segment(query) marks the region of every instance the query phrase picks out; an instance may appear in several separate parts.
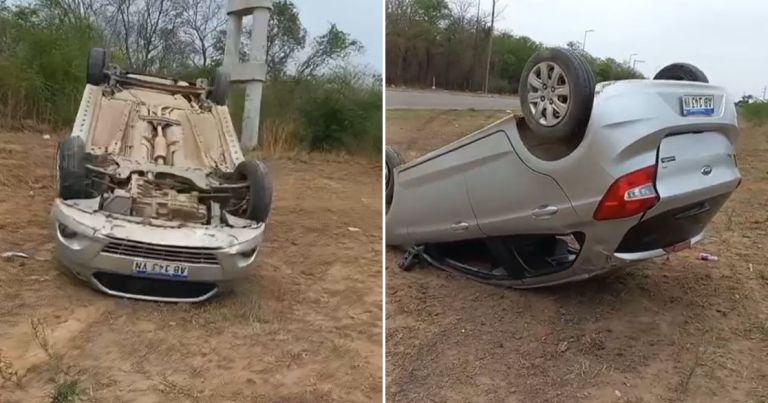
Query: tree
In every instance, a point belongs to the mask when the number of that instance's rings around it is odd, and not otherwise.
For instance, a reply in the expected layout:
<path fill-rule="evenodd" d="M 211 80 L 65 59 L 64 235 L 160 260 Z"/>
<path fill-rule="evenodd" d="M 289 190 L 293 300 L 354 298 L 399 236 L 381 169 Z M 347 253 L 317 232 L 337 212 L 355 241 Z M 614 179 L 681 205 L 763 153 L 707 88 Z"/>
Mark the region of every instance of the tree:
<path fill-rule="evenodd" d="M 306 42 L 307 32 L 300 20 L 298 11 L 293 3 L 288 0 L 280 0 L 273 3 L 273 8 L 270 17 L 270 23 L 268 29 L 266 56 L 266 61 L 268 72 L 271 77 L 280 77 L 287 71 L 289 62 L 294 59 L 295 55 L 300 51 L 305 48 Z"/>
<path fill-rule="evenodd" d="M 517 35 L 510 31 L 493 32 L 493 45 L 489 51 L 488 45 L 491 33 L 491 14 L 482 12 L 478 0 L 387 0 L 386 7 L 387 30 L 386 39 L 386 82 L 392 85 L 431 86 L 433 77 L 438 87 L 447 89 L 475 91 L 483 90 L 486 62 L 490 56 L 489 88 L 491 92 L 516 92 L 524 65 L 533 53 L 541 48 L 541 44 L 528 37 Z M 599 80 L 642 77 L 638 71 L 620 65 L 612 59 L 599 59 L 582 50 L 580 44 L 572 41 L 565 45 L 583 56 L 588 62 Z"/>
<path fill-rule="evenodd" d="M 209 63 L 219 55 L 214 55 L 215 50 L 218 38 L 227 21 L 223 8 L 223 1 L 219 0 L 182 0 L 181 8 L 180 23 L 184 39 L 190 43 L 195 56 L 191 59 L 196 66 L 204 68 L 208 67 Z"/>
<path fill-rule="evenodd" d="M 107 0 L 105 7 L 107 11 L 106 20 L 101 24 L 110 42 L 119 48 L 129 67 L 141 71 L 161 71 L 178 69 L 178 64 L 186 64 L 191 45 L 182 38 L 181 28 L 182 4 L 177 0 Z"/>
<path fill-rule="evenodd" d="M 332 23 L 326 33 L 315 38 L 312 43 L 309 55 L 299 64 L 296 70 L 297 77 L 304 77 L 314 75 L 321 68 L 339 60 L 345 60 L 353 55 L 361 53 L 365 47 L 357 40 L 352 38 L 349 34 L 339 29 L 336 25 Z"/>

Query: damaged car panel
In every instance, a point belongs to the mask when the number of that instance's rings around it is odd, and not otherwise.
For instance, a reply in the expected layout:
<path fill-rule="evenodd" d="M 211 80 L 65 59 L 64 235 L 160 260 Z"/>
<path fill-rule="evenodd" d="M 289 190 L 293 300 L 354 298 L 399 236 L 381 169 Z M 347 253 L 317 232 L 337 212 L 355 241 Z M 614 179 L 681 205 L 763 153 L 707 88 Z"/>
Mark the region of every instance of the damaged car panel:
<path fill-rule="evenodd" d="M 59 195 L 51 210 L 51 222 L 59 260 L 75 274 L 101 291 L 117 296 L 160 301 L 202 301 L 220 292 L 234 279 L 243 275 L 254 262 L 271 207 L 271 180 L 263 163 L 244 159 L 224 100 L 221 88 L 209 89 L 207 80 L 199 79 L 195 83 L 123 71 L 117 66 L 106 68 L 104 50 L 94 49 L 89 58 L 88 80 L 71 136 L 61 142 L 58 152 L 57 176 Z M 227 85 L 220 73 L 214 86 Z"/>

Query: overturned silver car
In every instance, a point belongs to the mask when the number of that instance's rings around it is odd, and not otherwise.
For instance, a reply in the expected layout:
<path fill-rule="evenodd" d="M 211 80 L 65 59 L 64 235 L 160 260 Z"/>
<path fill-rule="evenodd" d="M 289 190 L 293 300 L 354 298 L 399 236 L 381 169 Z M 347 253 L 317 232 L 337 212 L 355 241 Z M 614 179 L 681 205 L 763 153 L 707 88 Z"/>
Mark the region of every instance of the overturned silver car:
<path fill-rule="evenodd" d="M 118 66 L 106 66 L 106 51 L 92 48 L 88 62 L 87 83 L 71 135 L 59 144 L 56 177 L 59 191 L 50 215 L 57 257 L 64 266 L 97 289 L 115 296 L 158 301 L 203 301 L 226 289 L 232 280 L 243 275 L 255 260 L 271 208 L 272 186 L 264 163 L 244 159 L 226 105 L 228 80 L 226 74 L 218 72 L 211 87 L 205 79 L 190 82 L 123 71 Z"/>
<path fill-rule="evenodd" d="M 587 63 L 577 52 L 558 48 L 538 51 L 528 62 L 521 77 L 520 96 L 522 115 L 513 115 L 407 163 L 393 147 L 386 150 L 386 244 L 407 249 L 400 267 L 408 269 L 418 260 L 489 283 L 520 288 L 539 287 L 581 280 L 690 247 L 703 238 L 705 229 L 741 182 L 734 149 L 739 133 L 735 107 L 724 88 L 711 85 L 700 69 L 685 63 L 674 63 L 661 70 L 653 80 L 630 80 L 597 84 Z"/>

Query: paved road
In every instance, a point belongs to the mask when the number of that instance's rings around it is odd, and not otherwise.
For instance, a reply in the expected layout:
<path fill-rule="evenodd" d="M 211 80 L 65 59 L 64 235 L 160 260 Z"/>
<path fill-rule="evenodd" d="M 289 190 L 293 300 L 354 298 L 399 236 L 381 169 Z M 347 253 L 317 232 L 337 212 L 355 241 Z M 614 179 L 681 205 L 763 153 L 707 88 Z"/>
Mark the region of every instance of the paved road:
<path fill-rule="evenodd" d="M 387 109 L 467 109 L 490 110 L 519 110 L 519 102 L 517 97 L 513 96 L 487 96 L 478 94 L 453 92 L 438 90 L 413 90 L 387 89 L 386 94 L 386 105 Z"/>

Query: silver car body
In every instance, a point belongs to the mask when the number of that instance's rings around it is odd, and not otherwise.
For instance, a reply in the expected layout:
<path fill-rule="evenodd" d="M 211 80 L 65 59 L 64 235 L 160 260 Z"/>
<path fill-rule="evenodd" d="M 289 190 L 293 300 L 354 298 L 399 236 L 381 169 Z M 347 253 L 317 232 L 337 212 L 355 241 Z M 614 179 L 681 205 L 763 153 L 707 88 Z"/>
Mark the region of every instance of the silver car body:
<path fill-rule="evenodd" d="M 190 201 L 188 195 L 142 190 L 129 194 L 114 204 L 142 201 L 151 212 L 141 217 L 105 208 L 100 198 L 67 200 L 57 198 L 51 209 L 50 219 L 57 257 L 64 266 L 97 289 L 115 296 L 158 301 L 194 302 L 208 299 L 230 285 L 235 278 L 242 277 L 253 264 L 263 237 L 265 224 L 232 216 L 216 205 L 210 208 L 210 224 L 168 218 L 169 212 L 196 214 L 199 209 L 197 199 Z M 103 169 L 113 176 L 127 180 L 137 173 L 184 179 L 205 190 L 216 184 L 211 175 L 215 170 L 231 172 L 243 158 L 226 106 L 207 105 L 162 90 L 164 85 L 189 85 L 157 77 L 129 75 L 136 85 L 124 84 L 124 90 L 115 93 L 102 86 L 86 85 L 72 135 L 83 138 L 88 154 L 109 157 L 110 165 Z M 136 279 L 144 281 L 184 283 L 197 288 L 191 295 L 164 295 L 127 292 L 117 285 Z M 135 270 L 136 261 L 150 265 L 146 272 Z M 76 236 L 62 237 L 62 228 L 75 232 Z M 151 264 L 169 265 L 154 273 Z M 161 151 L 165 158 L 156 158 Z M 177 273 L 179 267 L 183 267 L 183 273 Z"/>
<path fill-rule="evenodd" d="M 400 247 L 515 234 L 555 234 L 584 233 L 585 241 L 576 260 L 568 270 L 509 283 L 517 287 L 542 286 L 583 279 L 630 263 L 664 255 L 666 245 L 657 245 L 647 249 L 622 252 L 618 246 L 633 228 L 667 219 L 671 211 L 697 203 L 710 201 L 715 212 L 741 182 L 736 164 L 734 146 L 739 132 L 735 107 L 724 88 L 703 83 L 659 80 L 628 80 L 598 84 L 590 121 L 583 139 L 577 148 L 564 157 L 549 158 L 545 147 L 538 147 L 526 133 L 520 117 L 511 116 L 397 168 L 394 172 L 394 196 L 386 218 L 386 243 Z M 596 221 L 592 217 L 600 200 L 614 180 L 633 171 L 657 164 L 655 187 L 659 197 L 658 203 L 644 214 L 616 220 Z M 684 95 L 714 95 L 715 111 L 711 117 L 682 116 L 680 99 Z M 691 244 L 701 239 L 707 221 L 685 223 Z"/>

